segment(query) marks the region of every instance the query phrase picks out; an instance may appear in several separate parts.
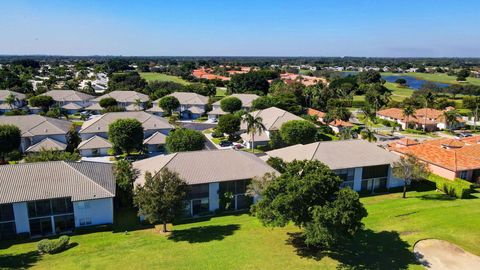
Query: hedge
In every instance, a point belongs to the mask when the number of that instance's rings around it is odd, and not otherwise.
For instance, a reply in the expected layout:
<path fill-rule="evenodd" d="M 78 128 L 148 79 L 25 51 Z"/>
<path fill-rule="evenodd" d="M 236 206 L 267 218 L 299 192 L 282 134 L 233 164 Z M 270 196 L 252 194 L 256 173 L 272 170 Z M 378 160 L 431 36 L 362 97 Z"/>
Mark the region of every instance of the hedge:
<path fill-rule="evenodd" d="M 54 240 L 44 239 L 38 242 L 37 247 L 38 251 L 43 254 L 51 254 L 58 253 L 66 249 L 69 243 L 69 237 L 65 235 L 63 236 L 62 236 L 58 239 Z"/>
<path fill-rule="evenodd" d="M 454 179 L 456 180 L 451 180 L 434 174 L 430 174 L 426 179 L 436 184 L 436 188 L 446 193 L 447 195 L 461 199 L 468 198 L 473 189 L 473 185 L 469 182 L 459 178 Z"/>

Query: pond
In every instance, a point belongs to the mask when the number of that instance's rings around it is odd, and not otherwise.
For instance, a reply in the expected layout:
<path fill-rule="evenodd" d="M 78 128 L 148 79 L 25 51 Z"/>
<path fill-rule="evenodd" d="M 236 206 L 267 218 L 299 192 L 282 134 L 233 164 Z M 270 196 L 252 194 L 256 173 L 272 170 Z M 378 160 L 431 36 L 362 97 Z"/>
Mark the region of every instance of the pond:
<path fill-rule="evenodd" d="M 382 77 L 385 81 L 395 83 L 396 79 L 402 78 L 406 80 L 407 82 L 408 87 L 412 89 L 417 90 L 421 88 L 423 84 L 424 84 L 430 81 L 418 79 L 412 76 L 392 75 L 388 75 L 390 76 L 382 76 Z M 346 72 L 342 72 L 342 76 L 345 77 L 351 75 L 355 75 L 359 72 L 353 71 L 350 71 Z M 443 88 L 449 86 L 449 84 L 435 82 L 431 82 Z"/>
<path fill-rule="evenodd" d="M 382 78 L 388 82 L 390 82 L 394 83 L 397 79 L 402 78 L 406 80 L 409 88 L 417 90 L 421 88 L 425 83 L 429 82 L 429 81 L 418 79 L 414 77 L 410 76 L 399 76 L 393 75 L 391 76 L 382 76 Z M 435 82 L 431 82 L 443 88 L 449 86 L 449 84 Z"/>

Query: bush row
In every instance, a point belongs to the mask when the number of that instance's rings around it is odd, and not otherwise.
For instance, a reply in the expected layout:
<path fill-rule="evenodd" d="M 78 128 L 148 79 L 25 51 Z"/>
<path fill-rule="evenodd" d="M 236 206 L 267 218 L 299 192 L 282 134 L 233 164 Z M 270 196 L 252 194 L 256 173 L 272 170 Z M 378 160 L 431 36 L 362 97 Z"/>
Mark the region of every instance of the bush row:
<path fill-rule="evenodd" d="M 43 254 L 51 254 L 58 253 L 66 249 L 69 243 L 69 236 L 64 235 L 57 239 L 52 240 L 46 239 L 44 239 L 38 242 L 37 247 L 38 251 Z"/>
<path fill-rule="evenodd" d="M 469 182 L 462 179 L 457 178 L 454 180 L 450 180 L 434 174 L 430 174 L 427 179 L 428 180 L 436 184 L 436 188 L 446 193 L 447 195 L 462 199 L 464 198 L 468 198 L 473 189 L 473 185 Z"/>

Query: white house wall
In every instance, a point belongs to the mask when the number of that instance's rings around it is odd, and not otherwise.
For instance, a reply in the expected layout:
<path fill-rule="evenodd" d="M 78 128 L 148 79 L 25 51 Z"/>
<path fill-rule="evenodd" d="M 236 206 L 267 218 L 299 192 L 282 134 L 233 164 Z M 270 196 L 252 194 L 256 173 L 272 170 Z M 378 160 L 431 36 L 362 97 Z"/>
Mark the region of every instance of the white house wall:
<path fill-rule="evenodd" d="M 23 202 L 19 203 L 15 203 L 13 204 L 13 208 L 15 220 L 16 230 L 17 234 L 20 233 L 26 233 L 30 232 L 29 221 L 28 210 L 27 203 L 26 202 Z"/>
<path fill-rule="evenodd" d="M 90 219 L 92 223 L 88 225 L 113 224 L 113 198 L 106 198 L 104 199 L 91 200 L 85 201 L 73 202 L 74 213 L 75 219 L 75 226 L 80 228 L 80 219 Z"/>

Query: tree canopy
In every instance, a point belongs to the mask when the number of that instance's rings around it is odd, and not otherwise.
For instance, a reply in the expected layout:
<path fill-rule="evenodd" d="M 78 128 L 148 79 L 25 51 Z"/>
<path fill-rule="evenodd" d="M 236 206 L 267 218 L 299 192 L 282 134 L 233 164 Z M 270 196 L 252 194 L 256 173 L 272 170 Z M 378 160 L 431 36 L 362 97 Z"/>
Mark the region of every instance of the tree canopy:
<path fill-rule="evenodd" d="M 294 120 L 283 123 L 280 129 L 280 134 L 283 141 L 284 142 L 289 145 L 300 144 L 307 144 L 315 141 L 315 137 L 317 130 L 314 124 L 310 122 L 303 120 Z"/>
<path fill-rule="evenodd" d="M 99 101 L 99 105 L 103 108 L 106 108 L 114 106 L 117 106 L 118 103 L 114 98 L 110 97 L 105 97 L 107 98 L 103 98 Z"/>
<path fill-rule="evenodd" d="M 247 72 L 249 73 L 239 74 L 233 75 L 227 87 L 231 93 L 241 93 L 254 92 L 258 91 L 264 94 L 268 94 L 269 84 L 264 74 L 260 72 Z"/>
<path fill-rule="evenodd" d="M 220 101 L 221 109 L 226 112 L 231 113 L 233 113 L 241 109 L 242 107 L 242 102 L 239 98 L 235 97 L 228 97 L 224 98 Z"/>
<path fill-rule="evenodd" d="M 54 103 L 53 97 L 44 95 L 40 95 L 38 96 L 31 97 L 28 101 L 30 106 L 35 107 L 40 107 L 45 112 L 47 112 L 49 109 Z"/>
<path fill-rule="evenodd" d="M 230 139 L 232 139 L 236 132 L 238 132 L 240 128 L 241 121 L 241 117 L 231 114 L 226 114 L 228 115 L 224 115 L 220 116 L 217 127 L 215 128 L 220 132 L 228 134 Z"/>
<path fill-rule="evenodd" d="M 143 146 L 143 141 L 144 137 L 143 128 L 142 124 L 136 119 L 118 119 L 113 122 L 109 125 L 108 134 L 109 139 L 113 146 L 116 151 L 121 151 L 127 154 L 127 155 L 134 151 L 138 151 L 142 150 Z"/>
<path fill-rule="evenodd" d="M 0 153 L 2 162 L 6 161 L 5 160 L 5 155 L 15 150 L 18 150 L 20 146 L 21 140 L 21 133 L 20 129 L 16 126 L 12 125 L 0 125 Z"/>
<path fill-rule="evenodd" d="M 170 153 L 187 151 L 191 151 L 202 150 L 204 147 L 205 141 L 205 137 L 201 132 L 194 130 L 184 128 L 180 128 L 175 130 L 170 133 L 166 140 L 166 147 L 168 152 Z"/>
<path fill-rule="evenodd" d="M 180 102 L 179 101 L 176 97 L 172 96 L 166 96 L 162 98 L 161 98 L 159 102 L 159 106 L 164 110 L 166 115 L 171 115 L 172 111 L 176 109 L 180 106 Z"/>

